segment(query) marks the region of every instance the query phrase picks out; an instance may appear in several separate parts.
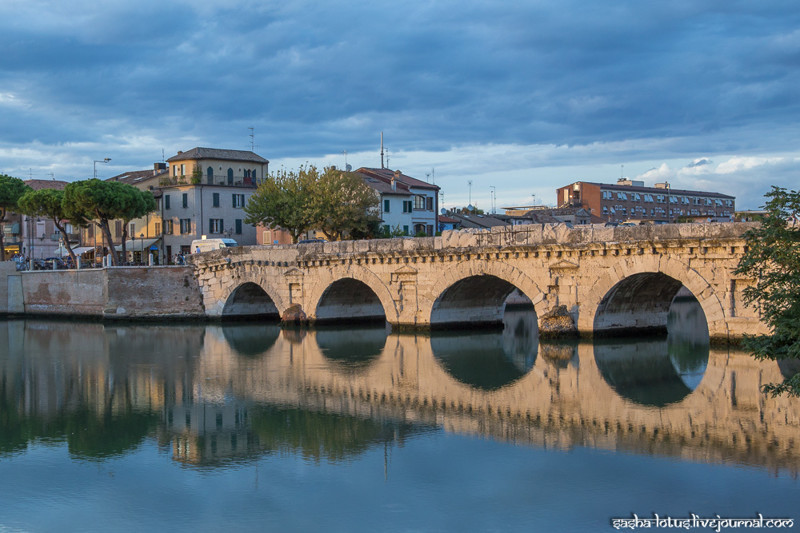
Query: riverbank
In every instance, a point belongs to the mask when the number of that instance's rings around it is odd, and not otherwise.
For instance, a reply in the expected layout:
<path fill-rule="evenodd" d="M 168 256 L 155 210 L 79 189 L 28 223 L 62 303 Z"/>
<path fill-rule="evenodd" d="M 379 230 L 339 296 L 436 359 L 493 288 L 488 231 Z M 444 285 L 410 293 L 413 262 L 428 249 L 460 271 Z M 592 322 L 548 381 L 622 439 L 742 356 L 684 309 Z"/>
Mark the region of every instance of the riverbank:
<path fill-rule="evenodd" d="M 206 319 L 202 297 L 191 267 L 181 266 L 134 267 L 115 267 L 94 269 L 17 272 L 13 262 L 7 261 L 0 264 L 0 315 L 13 316 L 46 316 L 133 320 L 182 319 Z"/>

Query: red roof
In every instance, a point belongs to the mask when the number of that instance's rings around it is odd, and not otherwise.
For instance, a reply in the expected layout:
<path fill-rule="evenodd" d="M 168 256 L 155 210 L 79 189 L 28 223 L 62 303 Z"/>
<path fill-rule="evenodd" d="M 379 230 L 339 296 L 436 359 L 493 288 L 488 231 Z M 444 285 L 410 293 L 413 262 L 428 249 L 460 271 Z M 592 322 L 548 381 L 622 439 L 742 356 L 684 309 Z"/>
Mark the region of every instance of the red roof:
<path fill-rule="evenodd" d="M 404 174 L 402 172 L 384 168 L 379 169 L 362 167 L 357 170 L 358 173 L 378 178 L 390 183 L 392 179 L 397 176 L 399 182 L 404 183 L 406 186 L 424 189 L 439 190 L 440 187 L 411 177 Z"/>
<path fill-rule="evenodd" d="M 34 190 L 53 189 L 60 190 L 64 189 L 68 182 L 59 180 L 55 180 L 31 179 L 23 182 Z"/>

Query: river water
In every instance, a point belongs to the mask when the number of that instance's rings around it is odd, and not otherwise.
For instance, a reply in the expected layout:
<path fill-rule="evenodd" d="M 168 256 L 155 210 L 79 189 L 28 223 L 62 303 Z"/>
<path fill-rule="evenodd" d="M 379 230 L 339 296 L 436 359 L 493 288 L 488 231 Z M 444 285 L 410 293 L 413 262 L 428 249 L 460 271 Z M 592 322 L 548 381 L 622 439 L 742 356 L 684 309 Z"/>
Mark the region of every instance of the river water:
<path fill-rule="evenodd" d="M 785 369 L 727 348 L 709 347 L 705 319 L 695 301 L 675 301 L 666 338 L 547 343 L 538 341 L 535 316 L 528 310 L 508 310 L 503 332 L 459 331 L 421 335 L 388 333 L 385 327 L 343 327 L 284 331 L 270 324 L 132 325 L 25 320 L 0 321 L 0 531 L 613 531 L 613 518 L 645 517 L 785 517 L 800 521 L 800 411 L 797 400 L 764 397 L 758 387 L 781 379 Z"/>

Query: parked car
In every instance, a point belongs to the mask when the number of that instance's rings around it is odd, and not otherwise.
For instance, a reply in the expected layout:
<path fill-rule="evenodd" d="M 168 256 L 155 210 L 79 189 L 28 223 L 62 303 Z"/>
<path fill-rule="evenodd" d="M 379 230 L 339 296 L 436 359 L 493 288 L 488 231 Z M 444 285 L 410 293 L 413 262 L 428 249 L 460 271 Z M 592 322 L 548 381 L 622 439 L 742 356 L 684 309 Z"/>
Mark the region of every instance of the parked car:
<path fill-rule="evenodd" d="M 67 265 L 62 258 L 54 257 L 49 257 L 47 258 L 34 260 L 34 268 L 37 270 L 52 270 L 54 261 L 56 264 L 56 269 L 66 269 Z"/>

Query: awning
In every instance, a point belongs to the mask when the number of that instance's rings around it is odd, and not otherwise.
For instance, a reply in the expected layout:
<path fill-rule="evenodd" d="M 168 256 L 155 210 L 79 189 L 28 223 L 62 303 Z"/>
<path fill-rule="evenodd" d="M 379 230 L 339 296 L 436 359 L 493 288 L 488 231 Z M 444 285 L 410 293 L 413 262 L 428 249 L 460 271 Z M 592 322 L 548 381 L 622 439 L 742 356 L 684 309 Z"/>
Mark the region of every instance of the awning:
<path fill-rule="evenodd" d="M 75 247 L 77 248 L 72 248 L 73 253 L 77 255 L 81 255 L 87 252 L 95 250 L 95 248 L 93 247 Z"/>
<path fill-rule="evenodd" d="M 134 239 L 125 241 L 126 251 L 134 251 L 141 252 L 142 250 L 146 251 L 150 250 L 152 246 L 161 241 L 161 238 L 147 238 L 141 239 L 138 238 Z M 114 246 L 116 251 L 122 251 L 122 244 Z"/>

